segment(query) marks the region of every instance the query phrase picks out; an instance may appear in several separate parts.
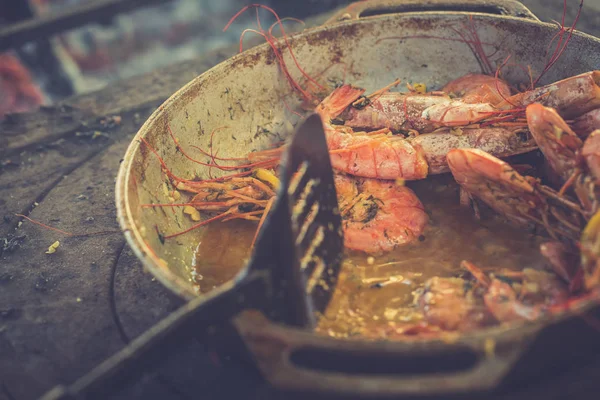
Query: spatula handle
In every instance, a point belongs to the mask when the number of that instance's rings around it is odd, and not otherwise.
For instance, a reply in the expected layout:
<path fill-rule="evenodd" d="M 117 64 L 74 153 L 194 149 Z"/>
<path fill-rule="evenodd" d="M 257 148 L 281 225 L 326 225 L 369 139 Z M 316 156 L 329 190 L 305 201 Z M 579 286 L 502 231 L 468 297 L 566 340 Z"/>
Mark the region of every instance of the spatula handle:
<path fill-rule="evenodd" d="M 412 12 L 454 12 L 477 13 L 500 15 L 506 15 L 540 21 L 530 10 L 518 1 L 512 0 L 435 0 L 373 0 L 369 1 L 356 2 L 337 12 L 329 19 L 323 25 L 329 25 L 352 20 L 356 20 L 366 17 Z"/>
<path fill-rule="evenodd" d="M 163 360 L 194 338 L 206 337 L 215 332 L 215 324 L 225 321 L 244 309 L 254 308 L 265 309 L 267 303 L 265 279 L 255 273 L 238 283 L 228 283 L 205 296 L 201 296 L 191 301 L 161 321 L 122 350 L 108 359 L 71 385 L 56 387 L 44 395 L 40 400 L 62 400 L 103 399 L 110 398 L 110 394 L 118 393 L 128 382 L 134 382 L 143 374 L 149 372 Z"/>

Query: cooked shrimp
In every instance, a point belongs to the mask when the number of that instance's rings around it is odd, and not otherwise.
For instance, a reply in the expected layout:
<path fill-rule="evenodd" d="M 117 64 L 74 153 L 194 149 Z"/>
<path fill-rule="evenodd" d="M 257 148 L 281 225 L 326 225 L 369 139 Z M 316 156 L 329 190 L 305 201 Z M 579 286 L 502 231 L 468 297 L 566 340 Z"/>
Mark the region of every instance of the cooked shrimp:
<path fill-rule="evenodd" d="M 416 299 L 416 304 L 421 310 L 430 325 L 438 326 L 443 329 L 453 331 L 453 330 L 468 331 L 485 325 L 490 322 L 490 315 L 485 306 L 480 296 L 476 296 L 472 284 L 465 280 L 460 278 L 452 278 L 434 277 L 425 282 L 424 288 Z"/>
<path fill-rule="evenodd" d="M 600 198 L 597 187 L 597 183 L 600 178 L 600 131 L 591 133 L 583 142 L 569 127 L 556 111 L 536 103 L 528 106 L 526 112 L 532 134 L 539 146 L 553 172 L 559 176 L 564 184 L 561 192 L 565 192 L 570 186 L 574 185 L 575 194 L 585 210 L 592 214 L 598 209 L 598 199 Z"/>
<path fill-rule="evenodd" d="M 445 85 L 442 91 L 454 97 L 460 97 L 461 101 L 465 103 L 479 103 L 498 104 L 511 95 L 510 88 L 508 84 L 502 80 L 492 76 L 480 74 L 468 74 L 452 81 Z"/>
<path fill-rule="evenodd" d="M 580 259 L 579 252 L 564 243 L 555 241 L 544 243 L 540 246 L 540 253 L 547 259 L 548 265 L 552 271 L 570 285 L 570 291 L 577 291 L 580 287 L 580 279 L 578 279 L 580 268 Z"/>
<path fill-rule="evenodd" d="M 505 157 L 530 152 L 538 147 L 527 130 L 515 128 L 488 127 L 490 128 L 462 128 L 451 134 L 444 132 L 437 132 L 406 139 L 413 146 L 422 150 L 429 167 L 429 174 L 436 174 L 449 172 L 447 154 L 453 149 L 478 149 L 497 157 Z"/>
<path fill-rule="evenodd" d="M 599 251 L 600 247 L 600 211 L 592 217 L 585 228 L 582 234 L 580 243 L 581 251 L 581 263 L 584 274 L 584 278 L 585 288 L 590 290 L 596 287 L 600 284 L 600 255 Z"/>
<path fill-rule="evenodd" d="M 582 146 L 582 141 L 571 129 L 555 110 L 544 106 L 538 103 L 534 103 L 527 107 L 526 112 L 529 127 L 531 133 L 552 169 L 563 179 L 563 182 L 567 181 L 574 171 L 577 164 L 576 153 Z"/>
<path fill-rule="evenodd" d="M 500 322 L 509 322 L 523 320 L 534 320 L 540 316 L 540 309 L 536 307 L 527 306 L 517 300 L 517 294 L 513 288 L 509 283 L 497 279 L 493 279 L 484 297 L 485 305 L 495 318 Z"/>
<path fill-rule="evenodd" d="M 344 121 L 344 125 L 352 128 L 374 130 L 387 128 L 393 131 L 415 130 L 421 133 L 431 132 L 441 127 L 469 125 L 491 117 L 497 109 L 492 105 L 499 103 L 510 96 L 510 89 L 504 81 L 488 75 L 470 74 L 450 82 L 440 92 L 424 94 L 391 92 L 380 95 L 363 108 L 350 107 L 338 116 Z"/>
<path fill-rule="evenodd" d="M 582 115 L 577 118 L 571 123 L 571 127 L 576 134 L 581 138 L 585 138 L 590 135 L 594 131 L 600 129 L 600 108 L 586 113 Z"/>
<path fill-rule="evenodd" d="M 574 191 L 580 203 L 590 216 L 594 214 L 600 209 L 600 187 L 598 184 L 600 181 L 600 129 L 589 135 L 577 153 L 577 167 L 570 179 L 566 182 L 561 191 L 565 191 L 570 184 L 574 182 Z"/>
<path fill-rule="evenodd" d="M 452 173 L 457 183 L 472 196 L 481 200 L 497 212 L 518 225 L 526 226 L 532 223 L 547 230 L 550 235 L 554 238 L 576 239 L 580 230 L 580 218 L 582 210 L 579 206 L 552 189 L 543 185 L 537 180 L 531 177 L 524 177 L 507 163 L 478 149 L 454 149 L 447 154 L 448 162 Z"/>
<path fill-rule="evenodd" d="M 535 143 L 525 130 L 498 128 L 477 128 L 475 129 L 462 129 L 460 134 L 450 134 L 446 132 L 425 134 L 412 138 L 405 138 L 382 134 L 375 136 L 362 133 L 349 134 L 341 130 L 330 130 L 327 137 L 332 165 L 335 169 L 360 177 L 384 179 L 397 179 L 416 180 L 425 178 L 429 175 L 449 172 L 446 156 L 450 150 L 457 148 L 477 148 L 499 157 L 503 157 L 528 152 L 536 148 Z"/>
<path fill-rule="evenodd" d="M 585 161 L 585 163 L 591 174 L 595 179 L 596 181 L 600 180 L 600 130 L 595 130 L 597 131 L 592 132 L 585 141 L 581 150 L 581 155 Z"/>
<path fill-rule="evenodd" d="M 376 137 L 364 134 L 350 134 L 337 130 L 333 130 L 328 133 L 327 139 L 333 168 L 359 177 L 385 179 L 392 179 L 401 178 L 409 180 L 422 179 L 427 177 L 429 167 L 424 152 L 421 147 L 401 138 L 397 138 L 385 135 L 380 135 Z"/>
<path fill-rule="evenodd" d="M 416 94 L 392 92 L 388 92 L 371 101 L 367 106 L 359 109 L 351 107 L 345 108 L 343 113 L 339 114 L 339 118 L 344 121 L 345 126 L 357 129 L 363 129 L 374 130 L 386 128 L 395 131 L 399 131 L 413 129 L 423 133 L 435 130 L 437 126 L 432 121 L 422 118 L 423 112 L 430 107 L 437 105 L 445 106 L 453 101 L 447 96 L 439 96 L 424 94 Z"/>
<path fill-rule="evenodd" d="M 564 303 L 568 298 L 568 292 L 565 284 L 558 279 L 555 274 L 530 268 L 526 268 L 521 271 L 504 270 L 496 271 L 486 276 L 475 264 L 463 260 L 463 264 L 477 281 L 485 290 L 483 297 L 486 307 L 498 322 L 509 322 L 517 320 L 533 320 L 553 306 Z"/>
<path fill-rule="evenodd" d="M 568 119 L 575 118 L 595 109 L 600 107 L 600 71 L 592 71 L 572 77 L 512 96 L 496 106 L 503 109 L 512 109 L 516 107 L 525 107 L 534 103 L 540 103 L 545 106 L 554 108 L 562 117 Z"/>
<path fill-rule="evenodd" d="M 488 277 L 481 269 L 471 262 L 464 260 L 461 264 L 473 277 L 476 281 L 484 290 L 483 297 L 483 301 L 488 312 L 499 322 L 510 322 L 515 320 L 530 319 L 534 318 L 537 314 L 531 313 L 528 307 L 525 307 L 517 301 L 517 294 L 511 285 L 505 281 L 498 279 L 494 276 Z"/>
<path fill-rule="evenodd" d="M 567 287 L 554 273 L 538 270 L 531 268 L 525 268 L 522 272 L 521 285 L 519 288 L 519 297 L 524 304 L 538 304 L 546 306 L 551 306 L 563 303 L 569 298 L 568 294 Z"/>
<path fill-rule="evenodd" d="M 346 85 L 333 91 L 317 108 L 323 119 L 333 168 L 357 176 L 369 178 L 388 179 L 402 178 L 407 180 L 424 179 L 431 173 L 449 172 L 445 155 L 453 148 L 479 148 L 496 156 L 501 157 L 527 152 L 536 148 L 535 143 L 522 128 L 468 128 L 457 130 L 454 135 L 447 132 L 439 132 L 421 135 L 411 138 L 393 137 L 387 129 L 378 134 L 359 132 L 353 132 L 350 128 L 333 126 L 327 122 L 336 117 L 336 112 L 355 101 L 362 94 L 362 90 Z"/>
<path fill-rule="evenodd" d="M 386 128 L 396 132 L 414 130 L 423 133 L 431 132 L 441 127 L 464 126 L 476 123 L 491 116 L 496 110 L 492 105 L 485 103 L 468 103 L 461 100 L 454 100 L 447 96 L 392 92 L 383 94 L 366 106 L 359 109 L 351 107 L 338 116 L 344 121 L 344 126 L 359 129 L 373 130 Z"/>
<path fill-rule="evenodd" d="M 542 204 L 531 183 L 505 162 L 496 158 L 485 152 L 478 149 L 454 149 L 449 152 L 447 156 L 449 167 L 457 183 L 470 194 L 476 196 L 496 211 L 516 223 L 525 225 L 530 221 L 527 217 Z"/>
<path fill-rule="evenodd" d="M 368 179 L 358 179 L 337 175 L 335 179 L 338 198 L 343 223 L 345 243 L 346 248 L 365 252 L 371 254 L 375 254 L 389 251 L 400 245 L 405 244 L 417 239 L 421 235 L 427 224 L 428 218 L 423 206 L 412 190 L 404 186 L 400 186 L 394 182 Z"/>

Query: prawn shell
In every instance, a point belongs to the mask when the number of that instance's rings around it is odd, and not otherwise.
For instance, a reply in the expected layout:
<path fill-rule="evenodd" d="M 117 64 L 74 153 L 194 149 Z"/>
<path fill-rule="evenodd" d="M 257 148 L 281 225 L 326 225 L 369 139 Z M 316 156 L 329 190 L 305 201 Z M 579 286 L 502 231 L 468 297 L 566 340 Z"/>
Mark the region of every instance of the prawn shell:
<path fill-rule="evenodd" d="M 420 135 L 410 140 L 413 145 L 417 145 L 421 147 L 429 166 L 429 174 L 435 174 L 444 173 L 450 171 L 448 164 L 447 155 L 454 149 L 478 149 L 487 153 L 495 157 L 505 157 L 529 152 L 537 148 L 535 142 L 524 132 L 512 129 L 502 128 L 490 128 L 474 128 L 462 129 L 460 135 L 450 134 L 446 132 L 435 133 Z"/>
<path fill-rule="evenodd" d="M 571 128 L 577 135 L 583 139 L 588 137 L 593 131 L 600 129 L 600 108 L 586 113 L 580 116 L 574 120 L 571 124 Z"/>
<path fill-rule="evenodd" d="M 370 254 L 379 254 L 390 251 L 399 246 L 415 241 L 423 232 L 429 220 L 422 204 L 413 191 L 407 187 L 398 185 L 394 182 L 370 179 L 358 179 L 340 175 L 336 175 L 335 180 L 343 222 L 345 247 Z M 364 207 L 365 199 L 376 204 L 376 213 L 364 212 L 359 208 Z M 354 220 L 348 216 L 355 214 L 363 216 L 370 215 L 364 220 Z"/>
<path fill-rule="evenodd" d="M 560 81 L 512 96 L 497 106 L 503 109 L 511 109 L 519 107 L 525 107 L 534 103 L 540 103 L 544 106 L 554 108 L 564 119 L 572 119 L 580 116 L 590 111 L 600 107 L 600 88 L 598 85 L 600 82 L 600 71 L 591 71 L 572 77 Z"/>
<path fill-rule="evenodd" d="M 409 180 L 422 179 L 428 175 L 428 165 L 423 151 L 419 145 L 415 145 L 403 139 L 386 136 L 376 138 L 367 135 L 349 134 L 339 130 L 329 131 L 327 139 L 332 167 L 340 171 L 359 177 L 391 180 L 401 178 Z"/>
<path fill-rule="evenodd" d="M 393 131 L 399 131 L 413 129 L 423 133 L 432 131 L 436 129 L 436 124 L 422 117 L 423 112 L 431 106 L 448 104 L 452 101 L 449 97 L 443 96 L 399 93 L 400 92 L 389 92 L 381 95 L 365 107 L 360 109 L 349 107 L 340 117 L 345 121 L 344 125 L 352 128 L 361 129 L 374 130 L 387 128 Z"/>
<path fill-rule="evenodd" d="M 528 225 L 528 220 L 523 216 L 538 206 L 539 201 L 535 195 L 535 190 L 527 180 L 519 174 L 507 163 L 479 149 L 454 149 L 448 153 L 447 159 L 451 171 L 457 183 L 470 194 L 480 199 L 500 214 L 520 225 Z"/>
<path fill-rule="evenodd" d="M 572 175 L 577 163 L 576 158 L 576 153 L 582 146 L 582 142 L 555 110 L 544 106 L 538 103 L 527 106 L 526 113 L 529 128 L 532 135 L 553 171 L 562 177 L 564 182 Z"/>
<path fill-rule="evenodd" d="M 511 94 L 509 85 L 501 79 L 492 76 L 480 74 L 467 74 L 452 81 L 445 85 L 442 91 L 449 94 L 453 94 L 460 97 L 463 102 L 468 103 L 483 103 L 496 104 L 508 98 Z"/>
<path fill-rule="evenodd" d="M 436 276 L 431 278 L 425 283 L 423 291 L 416 301 L 417 306 L 421 309 L 426 320 L 430 325 L 437 326 L 448 331 L 469 331 L 487 325 L 490 321 L 491 316 L 481 300 L 473 293 L 473 289 L 467 283 L 464 279 L 453 277 L 449 278 Z"/>
<path fill-rule="evenodd" d="M 585 160 L 586 164 L 596 181 L 596 182 L 600 181 L 600 130 L 596 130 L 586 139 L 581 150 L 581 154 Z"/>

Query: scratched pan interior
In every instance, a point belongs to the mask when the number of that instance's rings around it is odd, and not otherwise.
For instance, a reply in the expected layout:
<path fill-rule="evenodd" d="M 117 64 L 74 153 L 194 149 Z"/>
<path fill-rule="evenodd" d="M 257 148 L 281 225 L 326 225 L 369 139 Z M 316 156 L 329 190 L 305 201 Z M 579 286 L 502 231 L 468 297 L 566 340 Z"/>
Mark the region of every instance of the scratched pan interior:
<path fill-rule="evenodd" d="M 284 106 L 283 97 L 291 108 L 299 105 L 268 46 L 262 45 L 235 56 L 194 79 L 165 102 L 142 127 L 128 149 L 119 173 L 117 185 L 117 203 L 119 220 L 132 249 L 156 278 L 177 294 L 188 299 L 197 295 L 190 278 L 195 250 L 204 232 L 200 230 L 162 242 L 155 227 L 165 236 L 190 227 L 194 223 L 177 208 L 141 208 L 142 203 L 169 203 L 169 187 L 156 156 L 140 142 L 141 136 L 155 148 L 175 175 L 185 178 L 209 178 L 208 168 L 191 162 L 178 153 L 167 131 L 169 125 L 185 149 L 195 145 L 208 150 L 211 130 L 227 125 L 217 136 L 214 145 L 221 157 L 242 157 L 252 150 L 264 149 L 275 140 L 288 136 L 299 119 Z M 552 329 L 577 329 L 581 339 L 569 342 L 584 342 L 586 325 L 565 313 L 512 329 L 496 328 L 462 336 L 452 344 L 433 340 L 416 343 L 352 341 L 328 338 L 267 323 L 255 324 L 238 318 L 236 324 L 259 367 L 271 382 L 284 387 L 373 394 L 432 393 L 485 389 L 513 379 L 513 375 L 547 365 L 548 346 L 563 347 L 565 354 L 576 354 L 575 344 L 560 343 Z M 316 75 L 331 64 L 346 65 L 346 81 L 373 91 L 399 78 L 404 82 L 425 82 L 429 89 L 440 88 L 444 83 L 468 73 L 482 71 L 469 46 L 459 42 L 430 39 L 423 36 L 456 37 L 455 30 L 468 21 L 468 14 L 456 12 L 381 15 L 308 30 L 289 39 L 296 56 L 309 75 Z M 473 17 L 482 42 L 498 44 L 501 50 L 492 60 L 497 62 L 511 53 L 513 61 L 540 71 L 545 64 L 545 48 L 557 31 L 555 26 L 521 18 L 473 13 Z M 545 76 L 541 83 L 547 83 L 588 71 L 600 68 L 600 42 L 597 38 L 577 32 L 560 60 Z M 467 353 L 476 355 L 476 360 L 460 370 L 439 371 L 429 375 L 415 371 L 402 374 L 394 368 L 402 364 L 427 363 L 424 355 L 449 354 L 448 359 L 430 360 L 440 365 L 458 362 Z M 294 358 L 295 351 L 307 350 L 324 353 L 316 358 L 334 360 L 317 371 L 310 355 Z M 512 83 L 529 81 L 519 68 L 506 69 L 505 78 Z M 358 370 L 339 371 L 339 365 L 379 364 L 378 372 Z M 344 77 L 344 68 L 333 67 L 324 76 L 338 81 Z M 277 357 L 260 345 L 261 340 L 280 344 Z M 533 353 L 540 365 L 514 363 L 526 354 Z M 422 37 L 400 40 L 377 41 L 391 36 Z M 496 342 L 494 356 L 489 354 L 489 337 Z M 295 78 L 301 79 L 295 68 L 290 67 Z M 278 135 L 265 135 L 263 128 Z M 220 176 L 219 170 L 213 169 L 212 176 Z M 286 53 L 289 67 L 294 64 Z M 589 302 L 583 309 L 595 306 Z"/>

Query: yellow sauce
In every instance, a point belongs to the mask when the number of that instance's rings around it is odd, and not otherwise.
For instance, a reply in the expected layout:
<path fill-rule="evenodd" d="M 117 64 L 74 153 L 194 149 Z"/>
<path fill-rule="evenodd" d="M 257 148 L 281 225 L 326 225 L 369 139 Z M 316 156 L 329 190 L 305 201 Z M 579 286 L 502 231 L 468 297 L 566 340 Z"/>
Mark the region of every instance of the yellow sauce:
<path fill-rule="evenodd" d="M 508 225 L 490 211 L 482 208 L 482 218 L 478 221 L 471 209 L 460 206 L 458 187 L 447 174 L 407 184 L 421 200 L 430 217 L 430 222 L 419 241 L 398 248 L 392 252 L 379 256 L 371 257 L 365 254 L 348 252 L 343 265 L 336 291 L 328 308 L 317 329 L 321 333 L 338 337 L 362 336 L 382 327 L 419 321 L 423 317 L 413 305 L 414 291 L 423 285 L 426 280 L 434 276 L 448 277 L 461 275 L 461 260 L 468 260 L 487 271 L 497 268 L 520 270 L 527 267 L 542 268 L 545 262 L 539 251 L 539 245 L 547 239 Z M 250 247 L 257 224 L 245 221 L 212 224 L 198 247 L 196 263 L 201 291 L 205 292 L 230 279 L 244 266 L 250 255 Z"/>

